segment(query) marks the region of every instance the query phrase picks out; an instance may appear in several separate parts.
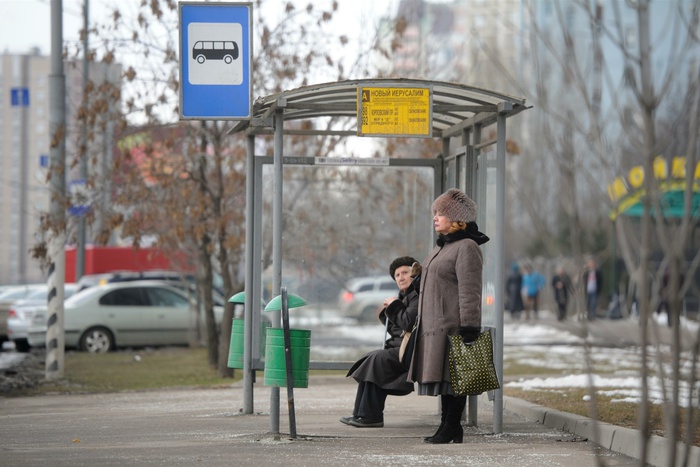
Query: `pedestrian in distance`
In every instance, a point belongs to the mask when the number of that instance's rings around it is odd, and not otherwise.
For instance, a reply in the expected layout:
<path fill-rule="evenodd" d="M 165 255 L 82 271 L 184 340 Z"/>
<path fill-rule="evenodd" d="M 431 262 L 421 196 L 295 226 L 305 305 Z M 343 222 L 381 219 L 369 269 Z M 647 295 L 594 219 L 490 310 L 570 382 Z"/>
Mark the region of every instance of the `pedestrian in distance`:
<path fill-rule="evenodd" d="M 522 286 L 522 276 L 517 261 L 515 261 L 511 264 L 511 268 L 507 280 L 507 290 L 509 302 L 509 310 L 512 320 L 518 320 L 524 308 L 524 306 L 521 292 Z"/>
<path fill-rule="evenodd" d="M 556 273 L 552 278 L 551 284 L 552 286 L 554 297 L 557 307 L 557 317 L 558 321 L 562 321 L 566 319 L 568 303 L 570 294 L 573 290 L 573 286 L 571 281 L 563 266 L 559 266 Z"/>
<path fill-rule="evenodd" d="M 441 396 L 441 422 L 436 432 L 423 440 L 432 444 L 461 443 L 463 439 L 462 416 L 466 403 L 467 395 L 455 395 L 452 387 L 449 369 L 449 335 L 460 335 L 466 344 L 478 339 L 481 329 L 481 303 L 483 256 L 479 246 L 490 239 L 478 230 L 476 222 L 477 207 L 474 201 L 458 189 L 450 189 L 436 199 L 432 206 L 434 229 L 438 235 L 436 246 L 423 262 L 422 278 L 420 286 L 417 335 L 409 373 L 409 382 L 416 382 L 419 395 Z"/>
<path fill-rule="evenodd" d="M 670 284 L 670 268 L 667 266 L 664 271 L 660 285 L 659 296 L 659 303 L 656 309 L 656 314 L 666 313 L 667 323 L 667 327 L 672 327 L 673 322 L 669 303 L 671 295 Z M 684 273 L 679 273 L 677 290 L 680 290 L 684 280 Z"/>
<path fill-rule="evenodd" d="M 583 283 L 586 295 L 587 311 L 587 320 L 594 320 L 597 316 L 597 310 L 598 298 L 602 290 L 602 274 L 597 267 L 596 259 L 592 258 L 588 258 L 583 275 Z"/>
<path fill-rule="evenodd" d="M 530 265 L 525 265 L 522 281 L 522 293 L 525 310 L 525 319 L 529 321 L 531 310 L 533 313 L 533 318 L 538 320 L 538 313 L 539 297 L 540 291 L 545 287 L 545 279 L 543 275 L 533 269 Z"/>
<path fill-rule="evenodd" d="M 383 348 L 368 353 L 358 360 L 350 369 L 347 376 L 354 378 L 358 383 L 354 407 L 352 416 L 340 418 L 341 423 L 360 428 L 383 427 L 385 402 L 388 395 L 400 396 L 410 394 L 414 389 L 414 385 L 407 382 L 407 370 L 399 359 L 399 352 L 404 333 L 413 329 L 418 313 L 418 296 L 420 277 L 420 266 L 414 258 L 407 256 L 397 258 L 390 264 L 389 271 L 399 288 L 398 296 L 385 299 L 382 307 L 378 309 L 378 318 L 386 327 L 388 335 Z"/>

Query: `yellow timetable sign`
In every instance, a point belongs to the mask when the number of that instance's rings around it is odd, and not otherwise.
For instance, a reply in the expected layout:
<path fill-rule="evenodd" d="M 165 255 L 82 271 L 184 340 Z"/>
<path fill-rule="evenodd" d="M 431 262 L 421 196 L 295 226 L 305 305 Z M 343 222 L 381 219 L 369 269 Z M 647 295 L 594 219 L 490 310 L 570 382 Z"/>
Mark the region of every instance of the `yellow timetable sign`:
<path fill-rule="evenodd" d="M 432 95 L 431 88 L 387 87 L 359 87 L 358 92 L 358 120 L 360 124 L 358 128 L 358 135 L 407 136 L 416 136 L 429 137 L 432 133 Z"/>

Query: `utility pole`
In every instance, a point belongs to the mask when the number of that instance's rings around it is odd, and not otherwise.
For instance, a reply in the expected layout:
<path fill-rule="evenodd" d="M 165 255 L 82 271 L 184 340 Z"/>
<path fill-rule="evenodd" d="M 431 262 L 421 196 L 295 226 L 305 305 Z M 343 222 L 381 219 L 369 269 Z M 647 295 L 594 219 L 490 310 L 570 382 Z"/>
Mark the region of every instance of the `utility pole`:
<path fill-rule="evenodd" d="M 66 181 L 65 164 L 65 137 L 66 127 L 65 104 L 65 80 L 62 51 L 63 41 L 62 0 L 51 0 L 51 73 L 49 78 L 50 92 L 50 133 L 51 137 L 50 152 L 50 209 L 51 227 L 48 250 L 50 264 L 47 282 L 49 291 L 46 342 L 46 380 L 54 380 L 62 378 L 64 373 L 64 306 L 66 218 L 64 205 Z"/>
<path fill-rule="evenodd" d="M 81 126 L 81 135 L 79 151 L 80 163 L 79 163 L 81 186 L 86 187 L 87 179 L 87 127 L 88 121 L 87 116 L 88 102 L 88 87 L 89 73 L 88 69 L 89 61 L 88 53 L 89 21 L 89 14 L 88 10 L 89 0 L 84 0 L 83 12 L 84 16 L 83 45 L 83 61 L 82 79 L 83 91 L 82 101 L 83 111 L 83 120 Z M 86 224 L 86 200 L 83 199 L 82 193 L 86 193 L 86 190 L 82 190 L 79 196 L 81 205 L 79 212 L 77 239 L 76 262 L 75 268 L 76 274 L 75 280 L 76 282 L 84 275 L 85 269 Z"/>

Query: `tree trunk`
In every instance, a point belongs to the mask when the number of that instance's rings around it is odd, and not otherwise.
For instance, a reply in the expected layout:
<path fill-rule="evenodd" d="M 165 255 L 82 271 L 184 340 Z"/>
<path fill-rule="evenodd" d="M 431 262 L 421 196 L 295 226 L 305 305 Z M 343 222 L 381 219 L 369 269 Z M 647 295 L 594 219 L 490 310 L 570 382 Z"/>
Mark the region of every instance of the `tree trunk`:
<path fill-rule="evenodd" d="M 640 463 L 646 466 L 648 453 L 648 446 L 650 437 L 648 369 L 648 351 L 647 347 L 649 343 L 648 327 L 650 314 L 650 297 L 649 282 L 645 279 L 649 276 L 652 233 L 651 216 L 651 198 L 655 191 L 653 172 L 653 161 L 656 142 L 654 122 L 654 94 L 650 58 L 650 38 L 648 4 L 648 0 L 639 0 L 638 5 L 638 13 L 640 56 L 640 68 L 641 90 L 639 97 L 643 123 L 643 149 L 645 174 L 649 174 L 645 178 L 646 195 L 643 200 L 642 235 L 640 254 L 640 271 L 642 280 L 639 289 L 642 356 L 641 369 L 642 401 L 640 405 L 640 415 L 639 426 L 643 441 Z"/>
<path fill-rule="evenodd" d="M 202 275 L 201 292 L 203 299 L 207 341 L 208 357 L 209 365 L 213 368 L 217 368 L 218 362 L 218 336 L 215 319 L 213 311 L 212 286 L 213 277 L 210 251 L 211 239 L 206 233 L 202 238 L 199 249 L 200 263 Z"/>

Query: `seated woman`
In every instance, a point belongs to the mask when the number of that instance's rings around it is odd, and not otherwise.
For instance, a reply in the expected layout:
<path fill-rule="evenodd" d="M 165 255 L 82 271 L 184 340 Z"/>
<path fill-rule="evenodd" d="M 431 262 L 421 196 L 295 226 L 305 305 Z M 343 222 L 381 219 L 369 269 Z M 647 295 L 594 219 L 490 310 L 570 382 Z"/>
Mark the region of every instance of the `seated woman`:
<path fill-rule="evenodd" d="M 340 422 L 356 427 L 383 427 L 383 413 L 387 395 L 407 395 L 414 390 L 413 384 L 407 382 L 407 370 L 399 359 L 399 352 L 404 332 L 412 330 L 415 324 L 418 310 L 418 288 L 420 281 L 420 266 L 414 258 L 406 256 L 395 259 L 390 266 L 390 275 L 396 281 L 400 291 L 398 297 L 392 297 L 384 300 L 384 307 L 378 310 L 378 317 L 382 323 L 386 325 L 389 334 L 383 349 L 373 351 L 365 355 L 352 366 L 347 375 L 353 377 L 358 383 L 353 416 L 340 418 Z"/>

